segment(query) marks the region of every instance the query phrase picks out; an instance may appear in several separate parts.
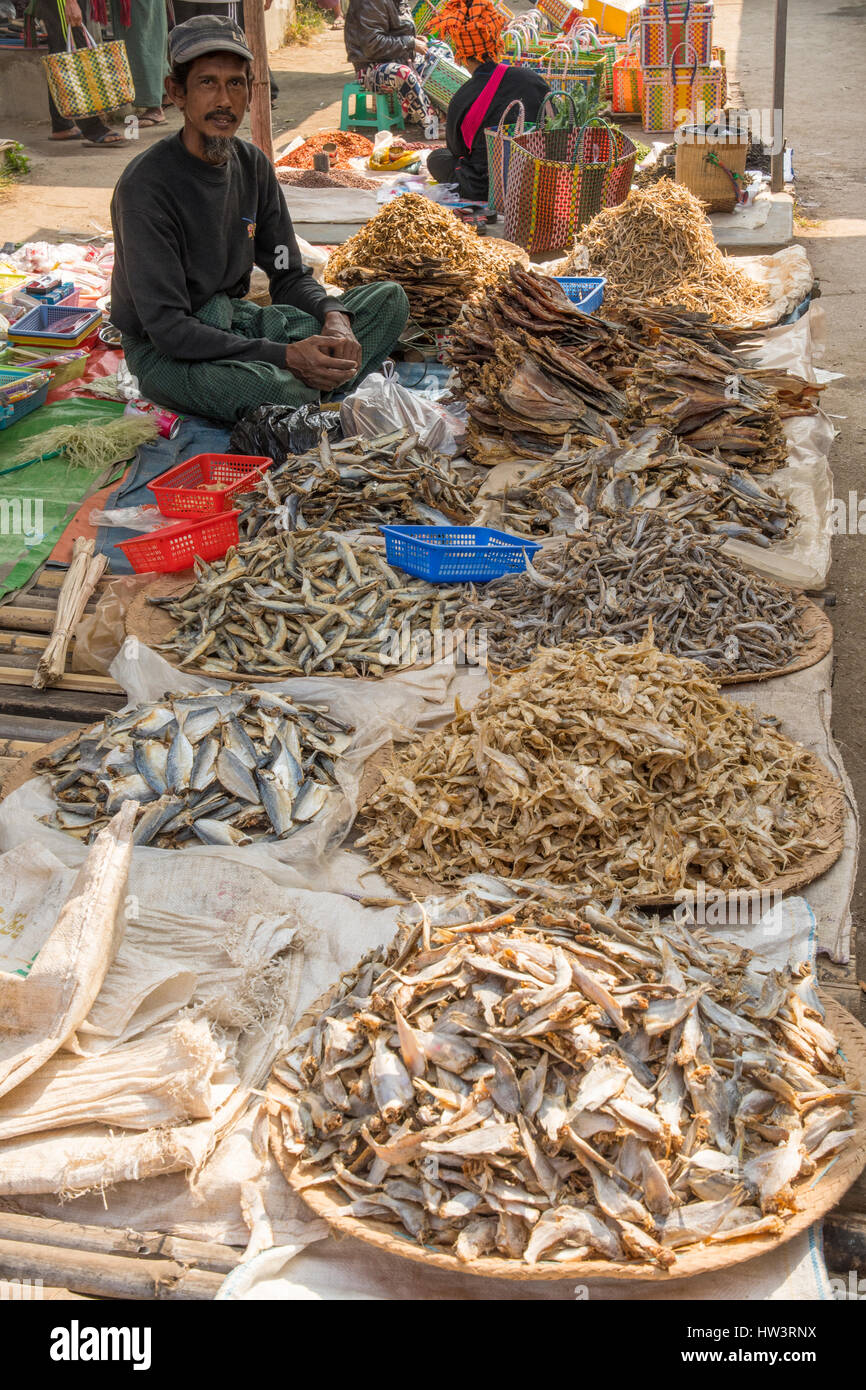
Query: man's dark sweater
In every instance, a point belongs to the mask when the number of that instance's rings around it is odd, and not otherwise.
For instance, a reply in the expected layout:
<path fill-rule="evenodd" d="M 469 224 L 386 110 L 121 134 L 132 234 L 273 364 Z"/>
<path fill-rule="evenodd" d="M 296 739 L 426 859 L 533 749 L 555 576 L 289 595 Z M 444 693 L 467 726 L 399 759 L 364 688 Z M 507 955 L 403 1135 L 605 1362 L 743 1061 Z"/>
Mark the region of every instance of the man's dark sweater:
<path fill-rule="evenodd" d="M 446 127 L 446 144 L 457 164 L 456 177 L 461 195 L 469 200 L 484 201 L 488 195 L 488 166 L 485 129 L 495 127 L 511 101 L 520 100 L 524 105 L 527 122 L 533 122 L 549 90 L 548 84 L 540 75 L 525 68 L 509 67 L 496 91 L 489 110 L 468 151 L 460 133 L 462 123 L 471 106 L 480 95 L 495 70 L 495 62 L 489 60 L 479 65 L 470 79 L 453 96 L 448 108 Z M 509 121 L 517 116 L 516 109 Z"/>
<path fill-rule="evenodd" d="M 239 299 L 247 294 L 254 263 L 267 273 L 272 303 L 295 306 L 322 322 L 327 311 L 345 312 L 339 299 L 329 297 L 303 266 L 298 245 L 279 182 L 266 155 L 250 143 L 235 138 L 227 165 L 211 166 L 188 152 L 179 133 L 163 139 L 132 161 L 117 182 L 111 206 L 116 255 L 111 288 L 111 321 L 125 334 L 150 340 L 154 347 L 171 358 L 187 361 L 230 359 L 262 361 L 285 367 L 286 344 L 244 337 L 205 325 L 193 315 L 218 292 Z"/>

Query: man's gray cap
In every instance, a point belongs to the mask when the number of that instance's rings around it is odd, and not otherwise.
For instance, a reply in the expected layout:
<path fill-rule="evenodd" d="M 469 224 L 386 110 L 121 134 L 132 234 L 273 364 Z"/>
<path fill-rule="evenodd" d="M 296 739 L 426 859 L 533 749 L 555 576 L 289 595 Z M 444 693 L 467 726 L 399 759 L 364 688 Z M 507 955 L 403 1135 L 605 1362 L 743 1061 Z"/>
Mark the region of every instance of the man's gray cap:
<path fill-rule="evenodd" d="M 253 55 L 246 43 L 246 38 L 240 26 L 228 17 L 208 14 L 195 16 L 176 26 L 169 34 L 169 54 L 172 65 L 189 62 L 210 52 L 229 52 L 253 62 Z"/>

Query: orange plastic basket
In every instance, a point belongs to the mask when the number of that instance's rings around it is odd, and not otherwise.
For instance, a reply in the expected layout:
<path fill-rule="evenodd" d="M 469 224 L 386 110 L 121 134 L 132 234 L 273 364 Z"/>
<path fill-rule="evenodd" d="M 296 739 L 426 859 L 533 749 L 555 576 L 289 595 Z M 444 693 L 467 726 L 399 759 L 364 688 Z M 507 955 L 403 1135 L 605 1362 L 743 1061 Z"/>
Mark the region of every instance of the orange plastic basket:
<path fill-rule="evenodd" d="M 239 543 L 238 520 L 240 510 L 233 510 L 199 520 L 182 522 L 117 544 L 124 552 L 136 573 L 155 572 L 168 573 L 190 568 L 196 556 L 208 562 L 223 558 L 230 547 Z"/>
<path fill-rule="evenodd" d="M 273 459 L 265 456 L 224 455 L 204 453 L 191 457 L 158 477 L 148 485 L 162 514 L 169 517 L 208 516 L 225 512 L 231 505 L 236 494 L 252 490 L 263 471 L 273 466 Z M 207 484 L 224 483 L 230 485 L 221 491 L 207 491 Z"/>

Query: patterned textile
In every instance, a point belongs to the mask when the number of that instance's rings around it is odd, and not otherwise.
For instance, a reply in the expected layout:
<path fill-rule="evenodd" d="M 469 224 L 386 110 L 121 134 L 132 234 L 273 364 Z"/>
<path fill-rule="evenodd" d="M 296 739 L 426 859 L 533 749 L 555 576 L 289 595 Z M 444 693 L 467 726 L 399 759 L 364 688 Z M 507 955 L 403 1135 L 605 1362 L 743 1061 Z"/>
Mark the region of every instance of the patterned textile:
<path fill-rule="evenodd" d="M 148 340 L 123 335 L 122 345 L 128 365 L 146 399 L 180 412 L 230 423 L 255 406 L 272 403 L 296 406 L 320 400 L 320 391 L 303 384 L 287 370 L 264 362 L 229 360 L 195 362 L 179 361 L 157 351 Z M 401 287 L 389 281 L 356 288 L 343 295 L 344 308 L 353 315 L 352 329 L 363 350 L 363 365 L 357 377 L 344 389 L 351 389 L 361 378 L 378 369 L 399 338 L 408 319 L 408 302 Z M 296 342 L 322 331 L 318 321 L 302 311 L 287 305 L 258 306 L 247 300 L 233 300 L 220 293 L 207 302 L 196 315 L 203 323 L 250 338 L 266 338 L 273 342 Z"/>
<path fill-rule="evenodd" d="M 364 66 L 356 70 L 357 79 L 368 92 L 382 94 L 395 91 L 400 99 L 405 118 L 411 123 L 424 125 L 436 115 L 435 110 L 423 88 L 420 68 L 424 60 L 419 54 L 418 67 L 396 62 Z"/>
<path fill-rule="evenodd" d="M 489 0 L 447 0 L 437 17 L 437 31 L 451 43 L 457 63 L 464 64 L 469 60 L 483 61 L 485 57 L 498 60 L 503 50 L 501 35 L 505 24 L 505 19 Z"/>

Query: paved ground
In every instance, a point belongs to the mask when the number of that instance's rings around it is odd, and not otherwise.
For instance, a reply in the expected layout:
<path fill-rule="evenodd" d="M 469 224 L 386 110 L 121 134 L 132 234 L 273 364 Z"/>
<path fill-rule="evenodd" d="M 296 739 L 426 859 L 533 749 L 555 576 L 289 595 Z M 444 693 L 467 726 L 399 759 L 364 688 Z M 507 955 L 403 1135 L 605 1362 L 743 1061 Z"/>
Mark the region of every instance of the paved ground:
<path fill-rule="evenodd" d="M 786 133 L 794 148 L 801 217 L 797 229 L 819 278 L 827 327 L 826 367 L 846 374 L 825 393 L 825 406 L 836 418 L 839 434 L 833 457 L 836 495 L 847 499 L 850 489 L 866 500 L 866 487 L 858 476 L 864 440 L 864 379 L 866 375 L 866 178 L 862 165 L 861 83 L 866 57 L 866 3 L 839 4 L 837 0 L 789 0 L 789 25 Z M 111 190 L 124 164 L 146 143 L 162 137 L 162 131 L 141 131 L 141 141 L 114 152 L 50 143 L 45 125 L 24 125 L 0 133 L 20 139 L 33 154 L 33 175 L 2 205 L 2 238 L 23 239 L 49 227 L 83 231 L 107 227 Z M 831 612 L 836 634 L 834 726 L 860 805 L 866 807 L 866 663 L 864 649 L 866 597 L 866 535 L 837 536 L 830 584 L 839 600 Z M 319 35 L 310 46 L 285 48 L 271 58 L 282 90 L 274 115 L 275 144 L 281 148 L 298 132 L 337 126 L 341 88 L 349 76 L 341 30 Z M 774 0 L 716 0 L 716 33 L 750 108 L 767 108 L 771 97 Z M 854 908 L 859 934 L 861 973 L 866 977 L 866 880 L 861 873 Z M 169 109 L 168 120 L 176 128 L 179 117 Z"/>
<path fill-rule="evenodd" d="M 786 135 L 793 148 L 801 219 L 796 226 L 797 237 L 805 246 L 820 283 L 827 330 L 826 368 L 846 375 L 826 390 L 823 400 L 839 431 L 832 457 L 835 496 L 847 499 L 850 490 L 866 500 L 866 478 L 860 473 L 866 432 L 866 184 L 862 161 L 862 116 L 861 77 L 866 50 L 866 3 L 840 4 L 838 0 L 789 0 L 788 52 L 786 91 Z M 835 674 L 833 694 L 833 727 L 863 815 L 866 805 L 866 534 L 836 536 L 829 585 L 838 599 L 830 614 L 835 630 Z M 716 0 L 717 33 L 727 52 L 750 109 L 769 106 L 771 100 L 774 0 Z M 860 978 L 866 978 L 866 878 L 862 864 L 853 906 Z"/>

